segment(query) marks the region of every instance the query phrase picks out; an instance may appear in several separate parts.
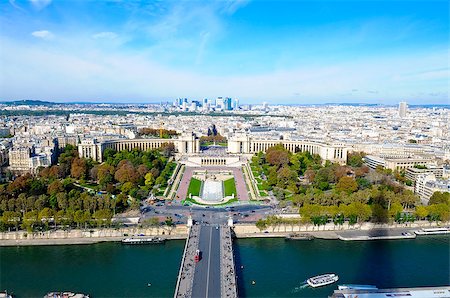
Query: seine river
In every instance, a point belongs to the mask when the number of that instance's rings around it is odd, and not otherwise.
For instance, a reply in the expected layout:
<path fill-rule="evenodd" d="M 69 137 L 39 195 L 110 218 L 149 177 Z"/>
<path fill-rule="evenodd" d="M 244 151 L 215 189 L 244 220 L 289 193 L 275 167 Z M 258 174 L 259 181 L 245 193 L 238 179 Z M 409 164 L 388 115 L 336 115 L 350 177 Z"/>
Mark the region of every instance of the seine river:
<path fill-rule="evenodd" d="M 350 283 L 373 284 L 379 287 L 406 287 L 440 285 L 450 285 L 449 263 L 450 237 L 439 236 L 418 238 L 414 240 L 347 242 L 335 240 L 291 241 L 281 239 L 241 239 L 235 241 L 235 247 L 240 297 L 327 297 L 336 288 L 336 284 L 318 289 L 304 288 L 304 280 L 311 276 L 331 272 L 337 273 L 340 277 L 339 283 Z M 58 290 L 69 290 L 87 293 L 94 297 L 172 297 L 185 241 L 168 241 L 165 245 L 127 246 L 112 242 L 90 245 L 15 247 L 0 247 L 0 289 L 12 291 L 19 297 L 42 297 L 46 292 Z M 257 283 L 252 285 L 252 279 Z"/>

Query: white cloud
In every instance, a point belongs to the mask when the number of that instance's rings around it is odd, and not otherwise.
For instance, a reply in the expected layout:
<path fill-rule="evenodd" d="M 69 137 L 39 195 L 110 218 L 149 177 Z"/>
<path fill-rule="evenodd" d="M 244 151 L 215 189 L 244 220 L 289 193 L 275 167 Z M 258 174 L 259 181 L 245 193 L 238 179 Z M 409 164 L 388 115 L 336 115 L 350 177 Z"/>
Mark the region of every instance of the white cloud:
<path fill-rule="evenodd" d="M 50 31 L 46 30 L 42 30 L 38 31 L 35 31 L 31 33 L 31 35 L 37 38 L 40 38 L 45 40 L 49 40 L 54 38 L 54 36 Z"/>
<path fill-rule="evenodd" d="M 100 32 L 93 35 L 92 34 L 92 38 L 97 39 L 115 39 L 119 36 L 117 34 L 113 32 L 108 31 L 106 32 Z"/>
<path fill-rule="evenodd" d="M 227 0 L 225 1 L 220 3 L 224 5 L 224 6 L 222 9 L 222 11 L 226 13 L 231 15 L 233 14 L 240 8 L 247 5 L 249 2 L 249 0 Z"/>
<path fill-rule="evenodd" d="M 40 10 L 51 4 L 52 0 L 29 0 L 34 7 L 38 10 Z"/>
<path fill-rule="evenodd" d="M 26 11 L 22 8 L 17 4 L 16 5 L 16 0 L 9 0 L 9 3 L 15 8 L 22 11 Z"/>

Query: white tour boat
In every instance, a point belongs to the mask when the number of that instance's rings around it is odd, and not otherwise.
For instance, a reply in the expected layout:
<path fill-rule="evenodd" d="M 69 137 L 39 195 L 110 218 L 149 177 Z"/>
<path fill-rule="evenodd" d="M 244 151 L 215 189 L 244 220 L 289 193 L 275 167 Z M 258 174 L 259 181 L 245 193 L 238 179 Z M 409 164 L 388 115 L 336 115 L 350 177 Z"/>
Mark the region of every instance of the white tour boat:
<path fill-rule="evenodd" d="M 448 227 L 440 227 L 438 228 L 423 228 L 420 230 L 416 230 L 413 232 L 417 235 L 435 235 L 446 234 L 450 234 L 450 228 Z"/>
<path fill-rule="evenodd" d="M 165 239 L 163 238 L 159 238 L 127 238 L 122 240 L 122 243 L 125 244 L 157 244 L 164 243 Z"/>
<path fill-rule="evenodd" d="M 314 288 L 323 286 L 337 282 L 339 279 L 338 275 L 334 274 L 335 273 L 331 273 L 329 274 L 325 274 L 312 277 L 307 280 L 308 285 L 309 285 Z"/>

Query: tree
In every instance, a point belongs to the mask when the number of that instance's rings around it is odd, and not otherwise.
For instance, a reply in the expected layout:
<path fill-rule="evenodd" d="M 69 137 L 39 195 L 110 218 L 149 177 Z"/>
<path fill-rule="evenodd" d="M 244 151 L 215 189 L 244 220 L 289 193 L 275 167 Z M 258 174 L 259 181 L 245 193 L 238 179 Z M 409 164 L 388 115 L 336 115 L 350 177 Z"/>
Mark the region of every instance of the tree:
<path fill-rule="evenodd" d="M 99 227 L 108 225 L 109 224 L 110 224 L 112 216 L 111 211 L 108 209 L 100 209 L 102 210 L 95 211 L 93 215 L 93 217 Z"/>
<path fill-rule="evenodd" d="M 289 168 L 289 166 L 285 165 L 283 165 L 277 172 L 278 183 L 282 182 L 281 183 L 282 185 L 280 186 L 284 187 L 289 181 L 296 180 L 296 173 Z"/>
<path fill-rule="evenodd" d="M 388 220 L 388 212 L 386 208 L 379 204 L 373 204 L 371 205 L 372 213 L 372 221 L 378 223 L 386 223 Z"/>
<path fill-rule="evenodd" d="M 68 202 L 66 193 L 62 192 L 56 194 L 56 198 L 58 206 L 58 208 L 65 210 L 68 206 Z"/>
<path fill-rule="evenodd" d="M 9 228 L 14 226 L 15 228 L 16 226 L 16 230 L 18 229 L 18 225 L 20 221 L 20 214 L 19 212 L 11 211 L 5 211 L 2 216 L 1 219 L 5 226 Z"/>
<path fill-rule="evenodd" d="M 398 199 L 400 204 L 405 208 L 413 207 L 419 204 L 420 200 L 418 196 L 414 194 L 411 190 L 404 190 L 401 195 L 398 195 Z"/>
<path fill-rule="evenodd" d="M 357 178 L 362 177 L 369 173 L 369 167 L 368 167 L 364 165 L 363 166 L 355 168 L 354 169 L 354 173 Z"/>
<path fill-rule="evenodd" d="M 401 204 L 397 202 L 394 202 L 390 207 L 390 209 L 388 211 L 389 216 L 392 218 L 399 214 L 403 211 L 403 208 Z"/>
<path fill-rule="evenodd" d="M 46 229 L 48 229 L 49 223 L 49 222 L 53 220 L 53 210 L 47 207 L 46 207 L 39 212 L 38 217 L 39 221 L 43 223 L 44 223 Z"/>
<path fill-rule="evenodd" d="M 353 167 L 361 167 L 363 164 L 363 157 L 365 156 L 364 152 L 349 152 L 347 156 L 347 164 Z"/>
<path fill-rule="evenodd" d="M 261 219 L 260 219 L 255 223 L 256 227 L 260 230 L 261 233 L 262 231 L 263 230 L 267 229 L 267 222 L 265 220 Z"/>
<path fill-rule="evenodd" d="M 307 169 L 309 170 L 306 170 L 304 174 L 305 178 L 310 182 L 308 183 L 312 183 L 315 179 L 315 171 L 311 169 Z"/>
<path fill-rule="evenodd" d="M 358 184 L 354 178 L 352 177 L 345 176 L 341 178 L 340 179 L 336 186 L 336 189 L 339 191 L 345 192 L 349 194 L 355 192 L 358 188 Z"/>
<path fill-rule="evenodd" d="M 128 160 L 124 160 L 118 163 L 117 169 L 114 176 L 116 180 L 122 183 L 129 182 L 135 183 L 138 181 L 139 177 L 133 165 Z"/>
<path fill-rule="evenodd" d="M 83 213 L 85 213 L 81 210 L 77 210 L 74 214 L 74 218 L 73 216 L 74 221 L 77 225 L 77 229 L 78 227 L 79 229 L 80 225 L 84 224 L 84 218 Z"/>
<path fill-rule="evenodd" d="M 55 195 L 60 192 L 63 192 L 64 190 L 64 188 L 62 184 L 59 180 L 56 180 L 54 181 L 48 185 L 47 189 L 47 193 L 50 195 Z"/>
<path fill-rule="evenodd" d="M 134 188 L 134 184 L 130 182 L 126 182 L 122 185 L 121 189 L 122 193 L 129 194 L 132 189 Z"/>
<path fill-rule="evenodd" d="M 55 228 L 56 230 L 56 227 L 62 223 L 63 223 L 65 216 L 65 214 L 64 210 L 59 210 L 59 211 L 55 213 L 54 218 Z"/>
<path fill-rule="evenodd" d="M 430 197 L 429 204 L 429 205 L 440 204 L 445 204 L 450 205 L 450 193 L 448 192 L 441 192 L 437 191 L 433 193 L 434 194 Z"/>
<path fill-rule="evenodd" d="M 38 222 L 38 215 L 37 211 L 31 211 L 24 214 L 22 222 L 22 228 L 27 230 L 29 232 L 33 232 L 33 231 L 35 227 Z"/>
<path fill-rule="evenodd" d="M 415 214 L 419 219 L 423 219 L 427 217 L 429 213 L 428 214 L 428 209 L 424 206 L 417 206 L 415 210 Z"/>
<path fill-rule="evenodd" d="M 445 222 L 449 221 L 450 217 L 450 206 L 446 204 L 436 204 L 432 205 L 429 205 L 427 209 L 428 209 L 429 215 L 430 218 L 435 220 L 436 221 L 441 221 Z"/>
<path fill-rule="evenodd" d="M 83 159 L 77 157 L 73 159 L 70 172 L 71 172 L 71 176 L 76 179 L 84 179 L 86 178 L 86 174 L 87 168 L 86 161 Z"/>
<path fill-rule="evenodd" d="M 271 147 L 266 150 L 266 159 L 269 164 L 274 165 L 278 167 L 288 164 L 290 160 L 290 152 L 283 147 L 283 145 L 277 145 Z"/>
<path fill-rule="evenodd" d="M 114 171 L 114 167 L 110 165 L 106 164 L 101 164 L 103 165 L 98 166 L 97 177 L 99 185 L 100 185 L 103 187 L 112 182 L 114 177 L 113 178 Z"/>
<path fill-rule="evenodd" d="M 145 175 L 145 180 L 144 184 L 150 188 L 154 185 L 155 181 L 155 179 L 152 173 L 150 172 Z"/>

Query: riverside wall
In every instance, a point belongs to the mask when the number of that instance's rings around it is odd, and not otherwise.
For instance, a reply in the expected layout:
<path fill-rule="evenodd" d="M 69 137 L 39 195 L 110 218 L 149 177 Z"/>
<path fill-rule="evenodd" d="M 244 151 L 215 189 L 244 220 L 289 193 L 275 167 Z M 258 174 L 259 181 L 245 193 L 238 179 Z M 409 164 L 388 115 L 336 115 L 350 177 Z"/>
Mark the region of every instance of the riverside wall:
<path fill-rule="evenodd" d="M 398 228 L 407 229 L 417 229 L 427 227 L 445 226 L 449 223 L 443 223 L 439 224 L 435 222 L 431 223 L 427 221 L 417 221 L 413 223 L 403 224 L 376 224 L 368 222 L 354 225 L 350 225 L 346 223 L 341 226 L 338 226 L 331 223 L 322 226 L 304 225 L 299 225 L 281 224 L 274 227 L 270 226 L 262 230 L 258 229 L 254 224 L 236 224 L 233 229 L 237 238 L 254 237 L 284 237 L 286 234 L 296 232 L 306 232 L 317 233 L 325 235 L 331 235 L 335 232 L 350 230 L 367 231 L 378 229 L 394 229 Z M 337 237 L 331 237 L 337 239 Z"/>
<path fill-rule="evenodd" d="M 14 240 L 42 240 L 49 239 L 47 240 L 64 239 L 92 239 L 123 238 L 135 236 L 142 234 L 146 236 L 162 236 L 173 239 L 185 239 L 188 234 L 188 229 L 185 225 L 181 225 L 171 228 L 154 227 L 148 228 L 130 228 L 108 229 L 109 228 L 101 229 L 89 229 L 83 230 L 79 229 L 65 230 L 53 230 L 42 232 L 33 232 L 31 233 L 26 231 L 8 232 L 0 233 L 0 245 L 3 241 Z"/>
<path fill-rule="evenodd" d="M 0 246 L 23 245 L 83 244 L 84 243 L 93 243 L 107 241 L 119 241 L 125 238 L 139 235 L 152 236 L 161 236 L 168 239 L 186 239 L 188 235 L 188 228 L 184 225 L 179 225 L 172 228 L 154 227 L 144 228 L 132 227 L 116 229 L 90 229 L 54 230 L 43 232 L 32 232 L 22 231 L 4 232 L 0 233 Z M 236 224 L 233 229 L 236 238 L 273 237 L 285 237 L 287 234 L 295 232 L 305 232 L 313 234 L 316 238 L 333 239 L 339 239 L 337 232 L 344 231 L 368 231 L 376 229 L 401 229 L 412 230 L 427 227 L 446 226 L 450 223 L 440 223 L 424 221 L 417 221 L 408 225 L 402 224 L 384 224 L 364 223 L 351 226 L 346 223 L 341 226 L 337 226 L 330 224 L 318 227 L 311 225 L 280 225 L 260 230 L 253 224 L 248 223 Z"/>

